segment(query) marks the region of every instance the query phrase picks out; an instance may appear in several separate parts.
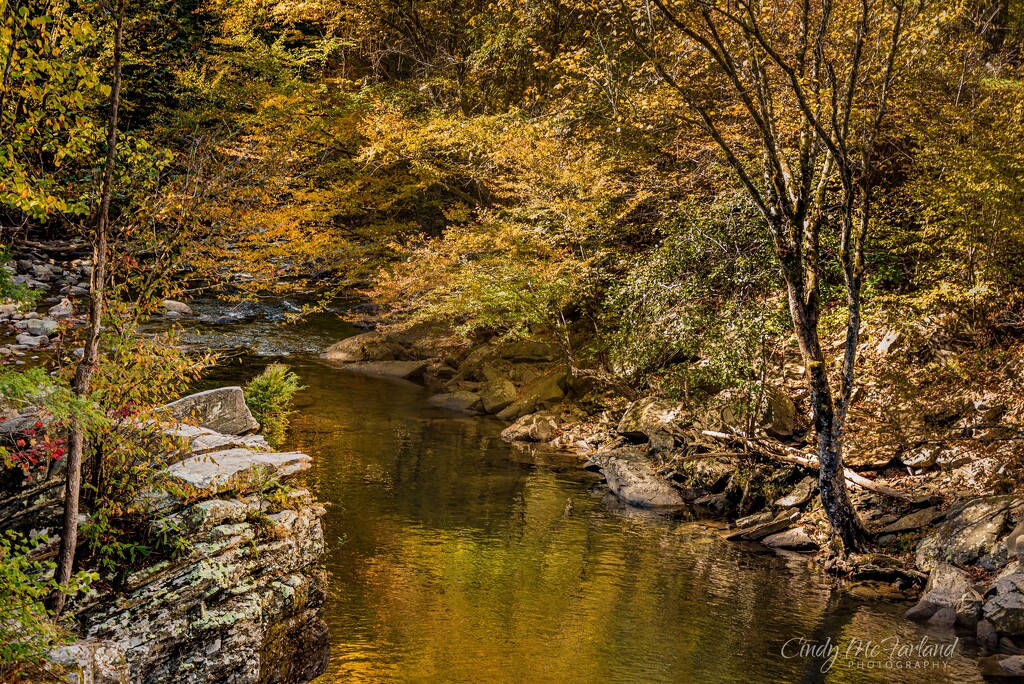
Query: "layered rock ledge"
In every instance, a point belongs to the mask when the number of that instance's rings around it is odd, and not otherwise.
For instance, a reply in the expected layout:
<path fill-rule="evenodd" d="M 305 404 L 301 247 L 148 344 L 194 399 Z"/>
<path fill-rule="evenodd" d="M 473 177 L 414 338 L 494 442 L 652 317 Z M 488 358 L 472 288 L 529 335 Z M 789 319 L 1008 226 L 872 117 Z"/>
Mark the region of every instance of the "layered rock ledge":
<path fill-rule="evenodd" d="M 257 427 L 237 387 L 191 396 L 171 407 L 184 420 L 190 419 L 178 409 L 187 404 L 192 420 L 163 428 L 174 448 L 167 454 L 164 475 L 189 494 L 183 499 L 163 491 L 150 493 L 151 531 L 173 550 L 129 573 L 120 587 L 95 592 L 71 604 L 83 639 L 53 651 L 51 669 L 57 680 L 85 684 L 213 684 L 296 684 L 312 680 L 325 669 L 329 653 L 328 630 L 321 616 L 325 582 L 319 563 L 325 548 L 320 518 L 324 510 L 307 491 L 283 484 L 310 466 L 309 455 L 273 452 L 261 436 L 232 434 L 211 429 L 212 424 L 250 432 Z M 46 533 L 55 549 L 61 509 L 62 477 L 56 477 L 0 501 L 0 526 Z"/>

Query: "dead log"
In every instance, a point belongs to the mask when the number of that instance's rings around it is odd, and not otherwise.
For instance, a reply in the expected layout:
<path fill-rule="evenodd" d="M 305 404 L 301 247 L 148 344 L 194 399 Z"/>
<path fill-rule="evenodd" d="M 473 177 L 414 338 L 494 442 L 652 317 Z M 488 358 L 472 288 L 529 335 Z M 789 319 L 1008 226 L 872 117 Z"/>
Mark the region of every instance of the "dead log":
<path fill-rule="evenodd" d="M 761 440 L 750 439 L 740 435 L 704 430 L 701 434 L 718 439 L 723 439 L 742 444 L 765 457 L 815 470 L 819 468 L 817 458 L 799 450 L 783 445 L 771 445 Z M 907 502 L 915 501 L 915 496 L 874 482 L 845 467 L 843 476 L 850 484 L 888 497 Z"/>

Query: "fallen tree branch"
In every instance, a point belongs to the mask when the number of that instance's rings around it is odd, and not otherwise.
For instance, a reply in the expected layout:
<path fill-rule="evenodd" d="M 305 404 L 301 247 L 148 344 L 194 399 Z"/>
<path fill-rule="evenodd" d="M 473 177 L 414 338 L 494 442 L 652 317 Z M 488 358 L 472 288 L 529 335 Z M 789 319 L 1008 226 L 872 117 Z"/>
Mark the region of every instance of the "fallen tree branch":
<path fill-rule="evenodd" d="M 757 453 L 770 458 L 815 470 L 819 469 L 818 459 L 796 449 L 782 445 L 770 445 L 760 440 L 749 439 L 741 435 L 704 430 L 702 434 L 714 438 L 740 442 L 746 446 L 756 449 Z M 853 485 L 888 497 L 908 502 L 913 501 L 915 497 L 909 494 L 874 482 L 856 473 L 848 468 L 844 468 L 844 478 Z"/>

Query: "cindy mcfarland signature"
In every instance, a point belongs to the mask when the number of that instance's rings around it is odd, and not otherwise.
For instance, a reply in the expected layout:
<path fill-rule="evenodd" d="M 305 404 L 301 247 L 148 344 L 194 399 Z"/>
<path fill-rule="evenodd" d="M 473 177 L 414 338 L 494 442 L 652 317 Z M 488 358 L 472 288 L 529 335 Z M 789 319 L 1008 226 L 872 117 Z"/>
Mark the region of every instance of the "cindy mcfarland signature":
<path fill-rule="evenodd" d="M 921 669 L 944 668 L 955 651 L 959 641 L 958 637 L 947 643 L 932 642 L 927 635 L 915 642 L 902 641 L 898 635 L 875 640 L 852 637 L 844 642 L 833 641 L 831 637 L 819 641 L 800 636 L 788 640 L 782 645 L 780 653 L 784 659 L 803 658 L 823 661 L 820 670 L 824 673 L 830 671 L 841 658 L 847 666 L 862 669 Z"/>

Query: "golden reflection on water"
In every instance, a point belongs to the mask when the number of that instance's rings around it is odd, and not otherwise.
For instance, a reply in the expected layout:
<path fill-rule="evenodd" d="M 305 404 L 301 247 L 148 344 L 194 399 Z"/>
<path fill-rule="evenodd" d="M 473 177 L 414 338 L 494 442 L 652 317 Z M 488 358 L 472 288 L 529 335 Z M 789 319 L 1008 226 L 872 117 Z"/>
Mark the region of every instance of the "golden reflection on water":
<path fill-rule="evenodd" d="M 909 682 L 980 681 L 975 664 L 958 653 L 943 670 L 862 669 L 839 664 L 823 675 L 820 660 L 781 657 L 782 643 L 799 636 L 845 644 L 852 638 L 949 639 L 941 633 L 928 633 L 899 617 L 905 606 L 859 602 L 831 591 L 802 557 L 725 543 L 698 521 L 673 520 L 609 505 L 593 478 L 574 465 L 533 465 L 499 441 L 496 421 L 462 418 L 427 406 L 421 387 L 360 376 L 304 361 L 295 367 L 308 387 L 293 422 L 292 443 L 315 457 L 306 482 L 329 507 L 324 521 L 331 583 L 325 617 L 332 632 L 331 668 L 317 683 L 352 682 Z"/>

